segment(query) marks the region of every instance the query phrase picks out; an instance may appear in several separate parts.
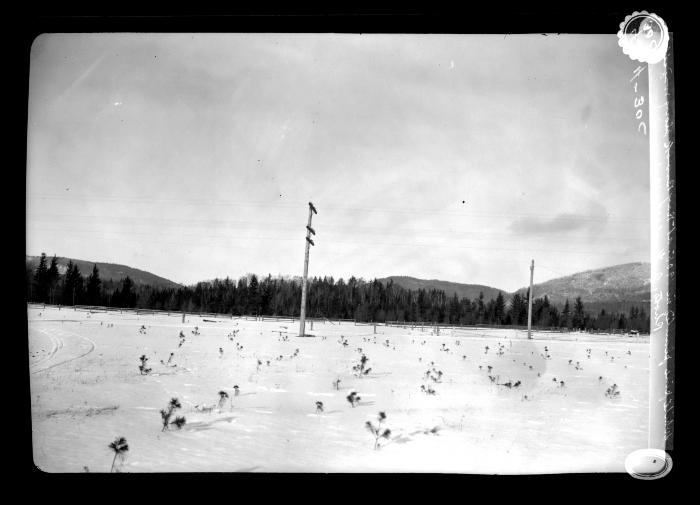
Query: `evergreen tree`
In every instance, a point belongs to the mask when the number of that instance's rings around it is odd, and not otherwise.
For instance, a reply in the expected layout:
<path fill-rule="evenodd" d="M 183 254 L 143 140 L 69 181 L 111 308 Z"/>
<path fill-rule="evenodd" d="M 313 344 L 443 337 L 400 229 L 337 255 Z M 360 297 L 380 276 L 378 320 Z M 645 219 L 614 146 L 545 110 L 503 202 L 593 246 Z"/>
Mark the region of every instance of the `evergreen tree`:
<path fill-rule="evenodd" d="M 59 274 L 57 258 L 54 254 L 51 260 L 50 266 L 47 272 L 47 282 L 49 294 L 49 302 L 54 304 L 55 300 L 55 294 L 56 288 L 58 284 L 59 278 Z"/>
<path fill-rule="evenodd" d="M 87 285 L 87 298 L 88 304 L 93 305 L 99 305 L 101 301 L 101 281 L 99 275 L 99 270 L 95 263 L 92 272 L 88 278 Z"/>
<path fill-rule="evenodd" d="M 133 290 L 133 283 L 128 274 L 123 281 L 120 295 L 121 299 L 121 306 L 127 308 L 132 308 L 136 306 L 136 295 Z"/>
<path fill-rule="evenodd" d="M 61 299 L 63 305 L 73 305 L 74 288 L 74 284 L 72 276 L 73 274 L 73 264 L 72 260 L 69 260 L 63 279 L 62 295 Z"/>
<path fill-rule="evenodd" d="M 63 277 L 62 296 L 62 303 L 65 305 L 79 305 L 83 300 L 83 279 L 78 267 L 71 260 L 67 266 L 66 272 Z"/>
<path fill-rule="evenodd" d="M 511 304 L 509 312 L 510 318 L 510 323 L 514 325 L 522 325 L 522 316 L 525 306 L 522 296 L 516 292 L 513 296 L 511 300 Z"/>
<path fill-rule="evenodd" d="M 578 329 L 583 329 L 585 321 L 584 320 L 585 315 L 584 312 L 583 303 L 580 296 L 576 298 L 574 306 L 574 312 L 572 320 L 573 326 Z"/>
<path fill-rule="evenodd" d="M 561 315 L 561 320 L 559 325 L 567 328 L 571 328 L 571 313 L 570 306 L 568 298 L 567 298 L 563 309 Z"/>
<path fill-rule="evenodd" d="M 255 315 L 259 314 L 260 310 L 260 306 L 259 285 L 258 280 L 255 274 L 252 274 L 249 281 L 248 290 L 248 307 L 247 312 Z"/>
<path fill-rule="evenodd" d="M 495 303 L 495 320 L 496 324 L 501 324 L 503 321 L 505 313 L 505 303 L 503 295 L 499 290 Z"/>
<path fill-rule="evenodd" d="M 263 283 L 262 289 L 261 300 L 261 313 L 264 315 L 271 315 L 271 304 L 273 293 L 273 281 L 270 274 Z"/>
<path fill-rule="evenodd" d="M 46 303 L 48 292 L 48 271 L 46 254 L 42 252 L 41 255 L 40 260 L 34 275 L 34 293 L 33 298 L 40 303 Z"/>
<path fill-rule="evenodd" d="M 477 309 L 477 315 L 479 323 L 479 324 L 483 324 L 484 320 L 485 313 L 484 296 L 482 290 L 479 294 Z"/>

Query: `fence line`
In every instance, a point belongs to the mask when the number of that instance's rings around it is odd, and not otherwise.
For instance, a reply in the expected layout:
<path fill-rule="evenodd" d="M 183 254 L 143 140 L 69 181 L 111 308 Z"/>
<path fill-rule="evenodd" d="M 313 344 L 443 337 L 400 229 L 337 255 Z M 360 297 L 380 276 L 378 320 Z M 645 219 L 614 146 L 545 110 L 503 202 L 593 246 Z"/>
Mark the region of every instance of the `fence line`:
<path fill-rule="evenodd" d="M 432 321 L 386 321 L 382 322 L 366 321 L 359 321 L 355 319 L 333 319 L 322 317 L 312 317 L 306 319 L 315 323 L 329 324 L 352 323 L 356 326 L 379 326 L 409 328 L 438 328 L 442 330 L 464 331 L 487 330 L 507 330 L 526 331 L 528 326 L 514 325 L 477 325 L 445 324 Z M 126 308 L 91 305 L 73 305 L 47 304 L 32 302 L 27 302 L 28 307 L 41 308 L 49 307 L 94 313 L 103 312 L 135 313 L 139 315 L 174 315 L 179 316 L 184 312 L 177 310 Z M 237 315 L 211 312 L 185 311 L 187 315 L 231 320 L 295 322 L 299 320 L 299 316 L 278 316 L 270 315 L 258 316 L 249 314 L 245 315 Z M 533 326 L 532 330 L 542 333 L 563 333 L 578 332 L 590 334 L 639 335 L 649 335 L 633 330 L 629 330 L 613 328 L 607 329 L 589 329 L 583 330 L 555 327 L 541 327 Z"/>

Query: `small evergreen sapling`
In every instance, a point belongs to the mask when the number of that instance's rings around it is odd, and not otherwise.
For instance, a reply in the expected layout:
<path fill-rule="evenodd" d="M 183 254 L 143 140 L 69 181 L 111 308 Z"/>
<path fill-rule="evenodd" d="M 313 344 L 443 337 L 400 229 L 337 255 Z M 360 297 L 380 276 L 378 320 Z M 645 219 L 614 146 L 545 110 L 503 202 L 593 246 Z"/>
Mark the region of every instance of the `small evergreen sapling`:
<path fill-rule="evenodd" d="M 615 398 L 619 396 L 620 394 L 617 384 L 613 384 L 612 386 L 607 389 L 605 395 L 610 398 Z"/>
<path fill-rule="evenodd" d="M 129 449 L 127 441 L 124 437 L 117 437 L 114 441 L 109 444 L 109 448 L 113 450 L 114 456 L 110 472 L 111 474 L 114 470 L 114 468 L 117 457 L 124 458 L 125 454 Z"/>
<path fill-rule="evenodd" d="M 316 408 L 316 413 L 321 413 L 324 411 L 323 402 L 321 401 L 317 401 L 315 402 Z"/>
<path fill-rule="evenodd" d="M 440 383 L 443 375 L 442 371 L 438 370 L 433 367 L 431 370 L 427 370 L 425 373 L 425 377 L 426 379 L 430 379 L 434 382 L 436 383 Z"/>
<path fill-rule="evenodd" d="M 173 422 L 171 424 L 176 426 L 179 430 L 180 429 L 186 424 L 186 420 L 184 416 L 177 416 Z"/>
<path fill-rule="evenodd" d="M 430 385 L 426 387 L 425 385 L 421 385 L 421 391 L 429 395 L 435 395 L 436 393 L 436 392 Z"/>
<path fill-rule="evenodd" d="M 378 422 L 376 426 L 370 421 L 367 421 L 365 424 L 366 428 L 373 434 L 375 438 L 374 449 L 377 450 L 379 449 L 379 442 L 381 438 L 389 439 L 391 432 L 389 429 L 382 429 L 382 424 L 386 418 L 386 414 L 383 412 L 379 412 L 378 417 Z"/>
<path fill-rule="evenodd" d="M 163 426 L 161 431 L 165 431 L 171 423 L 170 420 L 175 410 L 181 408 L 181 404 L 177 398 L 172 398 L 169 403 L 166 409 L 162 409 L 160 412 Z"/>
<path fill-rule="evenodd" d="M 354 408 L 359 402 L 362 398 L 354 391 L 352 391 L 346 398 L 348 402 L 350 402 L 352 407 Z"/>
<path fill-rule="evenodd" d="M 360 363 L 356 365 L 351 369 L 356 372 L 356 376 L 360 378 L 368 374 L 371 370 L 371 368 L 364 368 L 369 360 L 363 353 L 360 360 Z"/>
<path fill-rule="evenodd" d="M 147 374 L 151 371 L 151 368 L 148 368 L 146 364 L 148 360 L 148 358 L 144 355 L 143 355 L 139 358 L 141 362 L 141 365 L 139 365 L 140 374 L 142 375 Z"/>

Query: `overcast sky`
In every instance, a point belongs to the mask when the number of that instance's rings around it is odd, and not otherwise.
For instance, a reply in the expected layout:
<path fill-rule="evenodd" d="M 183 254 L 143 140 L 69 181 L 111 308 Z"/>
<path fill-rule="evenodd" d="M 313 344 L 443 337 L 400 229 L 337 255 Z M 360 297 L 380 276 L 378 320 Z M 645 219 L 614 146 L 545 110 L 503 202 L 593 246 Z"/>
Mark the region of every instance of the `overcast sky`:
<path fill-rule="evenodd" d="M 130 265 L 182 283 L 247 274 L 302 275 L 308 200 L 316 206 L 309 275 L 370 278 L 397 275 L 484 284 L 511 291 L 528 284 L 530 259 L 535 259 L 535 282 L 588 269 L 649 259 L 649 138 L 638 132 L 633 97 L 647 94 L 646 71 L 636 95 L 630 80 L 638 64 L 622 53 L 615 35 L 480 35 L 67 34 L 40 36 L 31 53 L 27 175 L 27 255 L 47 254 Z"/>

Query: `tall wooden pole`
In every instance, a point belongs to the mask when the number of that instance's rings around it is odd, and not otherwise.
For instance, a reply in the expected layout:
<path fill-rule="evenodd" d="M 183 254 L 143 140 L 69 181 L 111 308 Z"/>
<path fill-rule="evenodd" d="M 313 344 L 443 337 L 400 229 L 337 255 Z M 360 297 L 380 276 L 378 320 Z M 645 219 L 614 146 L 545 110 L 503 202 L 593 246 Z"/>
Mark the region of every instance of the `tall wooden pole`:
<path fill-rule="evenodd" d="M 532 314 L 533 292 L 533 286 L 534 264 L 534 258 L 531 263 L 530 271 L 531 270 L 529 293 L 528 298 L 528 339 L 532 338 L 531 334 Z"/>
<path fill-rule="evenodd" d="M 309 214 L 307 227 L 305 254 L 304 269 L 302 283 L 302 291 L 300 315 L 300 330 L 299 337 L 305 337 L 305 322 L 307 281 L 310 245 L 314 245 L 313 240 L 309 237 L 313 233 L 315 236 L 315 232 L 311 226 L 312 220 L 312 215 L 317 212 L 315 208 L 311 202 L 309 202 Z"/>

